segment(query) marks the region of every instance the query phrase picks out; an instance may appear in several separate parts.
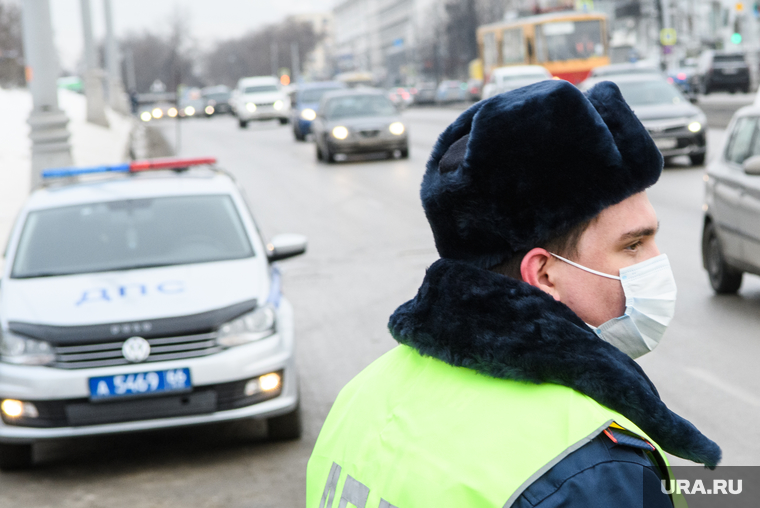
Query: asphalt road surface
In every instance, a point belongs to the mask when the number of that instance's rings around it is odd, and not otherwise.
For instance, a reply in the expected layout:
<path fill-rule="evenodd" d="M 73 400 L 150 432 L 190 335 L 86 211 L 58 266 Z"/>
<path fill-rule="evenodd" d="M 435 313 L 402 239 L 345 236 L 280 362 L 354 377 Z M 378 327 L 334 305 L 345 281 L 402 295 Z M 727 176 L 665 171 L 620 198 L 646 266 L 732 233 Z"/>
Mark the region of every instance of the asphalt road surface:
<path fill-rule="evenodd" d="M 431 234 L 420 205 L 418 191 L 427 156 L 438 134 L 459 112 L 455 109 L 426 108 L 406 111 L 405 117 L 412 139 L 410 159 L 348 162 L 329 165 L 316 162 L 314 144 L 294 142 L 290 128 L 272 122 L 254 123 L 242 131 L 231 116 L 182 121 L 181 156 L 213 156 L 243 184 L 265 237 L 289 231 L 309 235 L 309 248 L 306 256 L 283 262 L 284 290 L 295 306 L 302 403 L 306 425 L 302 441 L 268 444 L 261 423 L 240 423 L 52 443 L 37 447 L 37 467 L 30 471 L 0 474 L 0 506 L 57 507 L 196 507 L 303 507 L 306 463 L 321 426 L 340 388 L 364 367 L 396 344 L 386 331 L 387 318 L 399 304 L 414 296 L 427 267 L 437 258 Z M 649 195 L 661 219 L 660 249 L 669 255 L 679 288 L 677 315 L 660 348 L 640 361 L 668 405 L 722 445 L 725 465 L 760 465 L 760 442 L 755 424 L 760 420 L 760 381 L 756 364 L 760 349 L 760 278 L 748 276 L 738 297 L 714 297 L 701 265 L 700 247 L 703 189 L 703 167 L 688 167 L 686 158 L 667 169 Z M 709 158 L 716 153 L 724 133 L 714 128 L 709 135 Z M 169 120 L 159 126 L 173 142 L 174 124 Z"/>

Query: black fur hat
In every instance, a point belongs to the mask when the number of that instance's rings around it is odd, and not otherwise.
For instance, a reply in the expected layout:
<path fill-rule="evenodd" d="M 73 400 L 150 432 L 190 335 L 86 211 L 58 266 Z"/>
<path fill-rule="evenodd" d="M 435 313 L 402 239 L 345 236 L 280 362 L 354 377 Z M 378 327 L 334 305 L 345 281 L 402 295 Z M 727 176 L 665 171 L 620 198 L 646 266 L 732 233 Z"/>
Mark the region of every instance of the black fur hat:
<path fill-rule="evenodd" d="M 561 80 L 549 80 L 508 92 L 477 103 L 468 109 L 441 134 L 431 154 L 421 188 L 422 203 L 433 232 L 437 249 L 442 258 L 461 260 L 482 268 L 489 268 L 565 232 L 582 221 L 592 218 L 604 209 L 648 188 L 659 179 L 664 160 L 648 133 L 623 99 L 618 87 L 612 82 L 599 83 L 584 94 L 571 84 Z"/>

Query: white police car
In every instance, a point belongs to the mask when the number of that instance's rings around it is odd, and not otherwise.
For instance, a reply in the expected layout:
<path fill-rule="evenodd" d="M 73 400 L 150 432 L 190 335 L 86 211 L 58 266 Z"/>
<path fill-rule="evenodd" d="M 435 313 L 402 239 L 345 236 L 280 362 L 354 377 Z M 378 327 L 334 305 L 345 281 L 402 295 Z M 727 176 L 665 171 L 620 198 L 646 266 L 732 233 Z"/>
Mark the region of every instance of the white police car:
<path fill-rule="evenodd" d="M 10 236 L 0 290 L 0 467 L 7 469 L 31 465 L 33 443 L 48 439 L 133 431 L 250 418 L 266 418 L 270 438 L 297 439 L 301 432 L 291 304 L 280 294 L 279 273 L 271 262 L 304 253 L 307 241 L 301 235 L 277 235 L 266 248 L 241 192 L 231 177 L 214 167 L 186 169 L 191 165 L 213 163 L 214 159 L 178 160 L 159 159 L 111 167 L 47 171 L 46 185 L 33 193 L 22 210 Z M 129 175 L 71 176 L 87 173 L 110 173 L 116 171 Z M 185 171 L 140 171 L 183 167 Z"/>

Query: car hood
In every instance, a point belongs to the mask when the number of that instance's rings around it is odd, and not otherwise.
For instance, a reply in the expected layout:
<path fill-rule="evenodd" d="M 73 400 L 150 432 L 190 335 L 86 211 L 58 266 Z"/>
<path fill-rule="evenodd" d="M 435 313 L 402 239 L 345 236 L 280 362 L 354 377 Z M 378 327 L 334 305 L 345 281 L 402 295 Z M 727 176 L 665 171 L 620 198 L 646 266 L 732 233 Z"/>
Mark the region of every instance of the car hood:
<path fill-rule="evenodd" d="M 513 90 L 519 88 L 533 84 L 543 81 L 551 79 L 552 78 L 545 77 L 539 78 L 535 77 L 530 78 L 520 79 L 511 79 L 505 83 L 500 86 L 499 89 L 503 89 L 505 91 Z"/>
<path fill-rule="evenodd" d="M 270 281 L 257 258 L 194 264 L 166 267 L 28 279 L 3 279 L 0 306 L 4 323 L 11 321 L 65 326 L 123 322 L 197 314 L 254 299 L 264 301 L 268 295 Z"/>
<path fill-rule="evenodd" d="M 382 129 L 386 127 L 391 123 L 397 121 L 401 121 L 400 117 L 393 115 L 395 116 L 379 116 L 346 118 L 327 121 L 329 130 L 336 126 L 341 125 L 354 130 L 359 130 Z"/>
<path fill-rule="evenodd" d="M 252 102 L 259 103 L 274 102 L 278 100 L 284 100 L 284 94 L 280 92 L 265 92 L 267 93 L 243 94 L 240 97 L 243 102 Z"/>
<path fill-rule="evenodd" d="M 695 116 L 701 113 L 700 109 L 689 103 L 681 104 L 663 104 L 632 107 L 633 111 L 642 123 L 651 120 L 668 119 L 672 118 L 689 117 Z"/>

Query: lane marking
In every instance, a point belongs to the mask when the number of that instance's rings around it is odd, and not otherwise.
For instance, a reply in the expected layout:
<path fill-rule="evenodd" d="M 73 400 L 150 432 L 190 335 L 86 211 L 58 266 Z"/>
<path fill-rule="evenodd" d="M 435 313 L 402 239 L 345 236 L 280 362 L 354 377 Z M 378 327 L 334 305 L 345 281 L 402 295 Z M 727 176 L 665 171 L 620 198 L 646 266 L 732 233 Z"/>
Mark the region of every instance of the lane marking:
<path fill-rule="evenodd" d="M 684 370 L 691 375 L 734 397 L 746 403 L 760 408 L 760 398 L 751 392 L 740 387 L 735 386 L 707 371 L 696 367 L 685 367 Z"/>

